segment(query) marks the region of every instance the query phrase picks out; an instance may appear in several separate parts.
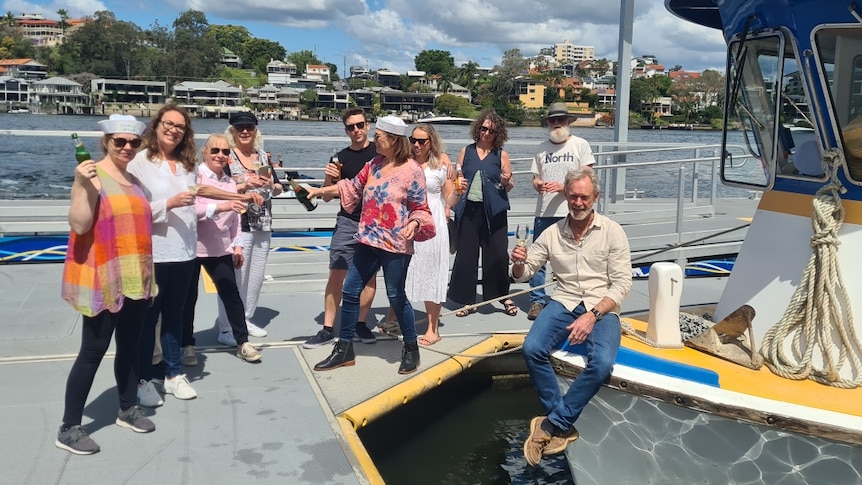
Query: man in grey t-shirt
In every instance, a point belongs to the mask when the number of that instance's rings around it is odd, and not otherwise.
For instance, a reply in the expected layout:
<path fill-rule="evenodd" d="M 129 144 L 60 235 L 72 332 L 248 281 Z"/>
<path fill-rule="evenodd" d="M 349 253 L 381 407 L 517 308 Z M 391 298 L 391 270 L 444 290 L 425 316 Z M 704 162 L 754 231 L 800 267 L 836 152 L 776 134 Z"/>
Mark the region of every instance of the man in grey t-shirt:
<path fill-rule="evenodd" d="M 546 120 L 549 134 L 549 139 L 542 142 L 539 146 L 531 168 L 533 176 L 532 186 L 538 193 L 533 232 L 533 242 L 548 227 L 562 219 L 568 214 L 567 202 L 563 193 L 563 184 L 566 174 L 570 171 L 580 167 L 594 165 L 595 161 L 589 143 L 582 138 L 570 134 L 569 125 L 572 120 L 565 103 L 558 102 L 550 104 Z M 530 291 L 530 307 L 527 314 L 529 320 L 535 320 L 545 305 L 547 296 L 544 288 Z M 528 281 L 531 287 L 545 285 L 545 270 L 544 266 Z"/>

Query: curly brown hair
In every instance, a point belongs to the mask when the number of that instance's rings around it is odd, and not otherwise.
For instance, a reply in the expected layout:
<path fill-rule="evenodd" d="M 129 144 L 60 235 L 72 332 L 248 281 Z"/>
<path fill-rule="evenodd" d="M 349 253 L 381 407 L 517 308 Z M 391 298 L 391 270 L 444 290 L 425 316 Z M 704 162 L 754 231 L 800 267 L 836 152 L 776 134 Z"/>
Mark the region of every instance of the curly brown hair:
<path fill-rule="evenodd" d="M 156 115 L 150 121 L 142 136 L 143 141 L 142 148 L 147 150 L 147 157 L 150 161 L 154 161 L 160 151 L 156 129 L 166 112 L 175 111 L 179 113 L 183 116 L 186 128 L 182 139 L 175 149 L 173 154 L 188 172 L 192 172 L 195 167 L 196 153 L 196 149 L 194 141 L 194 134 L 191 123 L 191 119 L 186 109 L 173 103 L 169 103 L 159 110 Z"/>
<path fill-rule="evenodd" d="M 486 120 L 491 122 L 495 136 L 493 140 L 492 149 L 501 149 L 508 139 L 508 134 L 505 120 L 500 117 L 493 108 L 486 108 L 481 111 L 477 117 L 471 124 L 470 130 L 472 139 L 478 142 L 480 138 L 480 130 Z"/>

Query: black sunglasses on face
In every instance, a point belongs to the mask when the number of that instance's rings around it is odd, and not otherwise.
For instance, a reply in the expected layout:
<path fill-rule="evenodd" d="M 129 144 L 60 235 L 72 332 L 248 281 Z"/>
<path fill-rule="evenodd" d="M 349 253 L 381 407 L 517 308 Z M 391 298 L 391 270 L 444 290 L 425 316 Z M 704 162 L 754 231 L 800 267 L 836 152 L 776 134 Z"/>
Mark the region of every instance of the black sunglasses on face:
<path fill-rule="evenodd" d="M 482 133 L 490 132 L 490 133 L 495 135 L 496 133 L 497 132 L 493 129 L 486 126 L 482 126 L 481 125 L 480 130 Z"/>
<path fill-rule="evenodd" d="M 215 155 L 219 153 L 220 152 L 225 156 L 229 156 L 231 151 L 229 148 L 223 148 L 211 147 L 210 150 L 210 154 Z"/>
<path fill-rule="evenodd" d="M 111 140 L 115 148 L 122 149 L 128 144 L 134 149 L 139 148 L 142 142 L 141 138 L 133 139 L 128 139 L 120 137 L 112 137 Z"/>
<path fill-rule="evenodd" d="M 409 140 L 411 144 L 415 144 L 417 143 L 421 146 L 423 146 L 429 142 L 431 138 L 419 138 L 409 137 Z"/>
<path fill-rule="evenodd" d="M 360 122 L 352 124 L 346 124 L 345 126 L 345 130 L 349 132 L 353 132 L 356 128 L 361 130 L 365 128 L 366 124 L 366 122 L 362 121 L 364 122 Z"/>
<path fill-rule="evenodd" d="M 238 132 L 242 132 L 246 131 L 248 132 L 252 132 L 256 129 L 255 125 L 234 125 L 234 129 Z"/>

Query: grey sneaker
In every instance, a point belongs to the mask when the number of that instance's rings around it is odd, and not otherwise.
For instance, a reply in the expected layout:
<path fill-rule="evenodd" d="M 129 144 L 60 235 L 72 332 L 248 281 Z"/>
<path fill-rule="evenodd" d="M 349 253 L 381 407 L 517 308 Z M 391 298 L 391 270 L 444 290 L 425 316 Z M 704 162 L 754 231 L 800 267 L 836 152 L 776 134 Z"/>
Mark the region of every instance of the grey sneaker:
<path fill-rule="evenodd" d="M 155 425 L 147 416 L 145 412 L 138 406 L 133 406 L 124 411 L 121 409 L 115 422 L 119 426 L 131 429 L 136 432 L 141 433 L 148 433 L 155 430 Z"/>
<path fill-rule="evenodd" d="M 140 405 L 147 407 L 157 407 L 162 406 L 164 402 L 161 396 L 156 389 L 153 381 L 148 381 L 141 379 L 137 391 L 137 395 Z"/>
<path fill-rule="evenodd" d="M 193 346 L 186 346 L 181 348 L 181 364 L 184 366 L 195 366 L 198 364 L 198 360 L 196 356 L 195 347 Z"/>
<path fill-rule="evenodd" d="M 360 341 L 366 344 L 372 344 L 376 343 L 376 338 L 375 336 L 366 325 L 364 322 L 359 322 L 356 327 L 354 336 L 353 341 Z"/>
<path fill-rule="evenodd" d="M 334 339 L 334 332 L 332 328 L 324 327 L 315 335 L 304 342 L 302 347 L 305 349 L 314 349 L 332 342 Z"/>
<path fill-rule="evenodd" d="M 74 425 L 64 432 L 61 427 L 59 431 L 54 445 L 59 448 L 78 455 L 90 455 L 100 451 L 99 445 L 89 437 L 88 433 L 79 425 Z"/>

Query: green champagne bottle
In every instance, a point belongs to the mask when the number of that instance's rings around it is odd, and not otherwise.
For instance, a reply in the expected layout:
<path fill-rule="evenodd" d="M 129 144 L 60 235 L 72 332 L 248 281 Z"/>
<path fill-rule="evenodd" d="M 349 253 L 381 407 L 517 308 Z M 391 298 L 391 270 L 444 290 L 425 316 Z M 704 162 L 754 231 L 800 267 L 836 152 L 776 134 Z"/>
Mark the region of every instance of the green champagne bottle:
<path fill-rule="evenodd" d="M 316 203 L 308 199 L 308 191 L 302 187 L 294 180 L 291 177 L 287 176 L 287 180 L 294 192 L 297 200 L 304 206 L 307 211 L 314 211 L 317 207 Z"/>
<path fill-rule="evenodd" d="M 77 133 L 72 133 L 71 137 L 75 146 L 75 157 L 78 163 L 91 159 L 91 157 L 89 153 L 84 146 L 82 142 L 78 137 Z"/>

